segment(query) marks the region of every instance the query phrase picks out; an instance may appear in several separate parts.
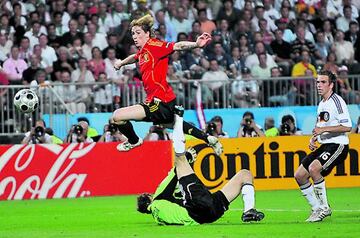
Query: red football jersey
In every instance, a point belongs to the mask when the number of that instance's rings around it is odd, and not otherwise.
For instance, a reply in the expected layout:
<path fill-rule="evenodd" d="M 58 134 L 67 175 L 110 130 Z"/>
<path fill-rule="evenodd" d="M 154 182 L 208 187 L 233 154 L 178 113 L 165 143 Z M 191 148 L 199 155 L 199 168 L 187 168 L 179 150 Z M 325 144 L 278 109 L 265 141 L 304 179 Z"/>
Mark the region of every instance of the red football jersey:
<path fill-rule="evenodd" d="M 144 46 L 135 56 L 135 58 L 138 62 L 140 67 L 140 71 L 142 75 L 142 79 L 145 91 L 147 95 L 146 102 L 152 101 L 154 97 L 158 98 L 164 102 L 169 102 L 175 99 L 176 97 L 171 87 L 166 80 L 166 77 L 168 65 L 168 60 L 167 56 L 173 52 L 173 48 L 175 43 L 161 41 L 157 39 L 149 39 Z"/>

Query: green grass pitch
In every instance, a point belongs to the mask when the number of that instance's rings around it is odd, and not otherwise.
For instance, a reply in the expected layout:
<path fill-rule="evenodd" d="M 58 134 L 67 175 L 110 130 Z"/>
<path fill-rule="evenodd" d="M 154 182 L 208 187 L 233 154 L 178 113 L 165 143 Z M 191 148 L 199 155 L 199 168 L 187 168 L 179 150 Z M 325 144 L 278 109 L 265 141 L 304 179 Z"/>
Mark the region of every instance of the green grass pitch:
<path fill-rule="evenodd" d="M 180 226 L 159 226 L 154 223 L 151 216 L 135 212 L 135 196 L 121 196 L 73 199 L 42 200 L 22 201 L 0 201 L 0 238 L 11 238 L 68 237 L 80 238 L 125 237 L 172 237 L 176 238 L 181 237 L 219 237 L 224 238 L 229 237 L 278 237 L 360 237 L 360 188 L 346 188 L 342 189 L 328 189 L 328 197 L 334 214 L 322 222 L 310 224 L 303 221 L 309 216 L 309 208 L 305 200 L 297 190 L 279 191 L 259 191 L 256 195 L 256 202 L 257 208 L 265 213 L 265 219 L 259 223 L 246 224 L 241 222 L 242 206 L 242 201 L 240 197 L 232 203 L 230 208 L 220 220 L 212 224 L 188 227 Z"/>

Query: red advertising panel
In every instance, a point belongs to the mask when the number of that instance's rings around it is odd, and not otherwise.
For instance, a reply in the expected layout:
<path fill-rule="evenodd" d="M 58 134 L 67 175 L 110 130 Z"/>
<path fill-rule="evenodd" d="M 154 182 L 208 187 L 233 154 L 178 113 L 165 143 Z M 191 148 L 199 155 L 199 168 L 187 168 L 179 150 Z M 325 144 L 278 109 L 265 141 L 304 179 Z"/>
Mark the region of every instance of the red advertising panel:
<path fill-rule="evenodd" d="M 22 145 L 0 146 L 0 200 L 25 199 L 62 198 L 71 197 L 102 196 L 124 194 L 135 194 L 145 192 L 154 192 L 157 186 L 166 175 L 172 165 L 172 149 L 170 140 L 159 142 L 148 142 L 128 152 L 117 152 L 116 147 L 117 143 L 105 143 L 50 145 Z"/>

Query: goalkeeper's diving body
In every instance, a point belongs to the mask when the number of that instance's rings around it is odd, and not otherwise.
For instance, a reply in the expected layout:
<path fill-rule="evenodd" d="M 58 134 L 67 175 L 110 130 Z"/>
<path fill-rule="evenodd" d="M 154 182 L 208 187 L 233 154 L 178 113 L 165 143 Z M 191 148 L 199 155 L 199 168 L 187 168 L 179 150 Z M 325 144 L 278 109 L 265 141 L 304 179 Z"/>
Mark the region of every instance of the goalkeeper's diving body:
<path fill-rule="evenodd" d="M 171 169 L 167 177 L 161 183 L 152 197 L 150 194 L 142 194 L 137 198 L 138 212 L 151 214 L 157 223 L 161 225 L 195 225 L 214 222 L 220 218 L 228 208 L 229 204 L 241 193 L 244 204 L 244 211 L 242 215 L 243 222 L 258 221 L 264 219 L 264 214 L 255 209 L 255 193 L 253 183 L 253 177 L 250 171 L 244 169 L 239 171 L 222 189 L 214 193 L 210 193 L 208 190 L 197 177 L 189 163 L 193 162 L 196 157 L 196 152 L 193 148 L 185 152 L 185 138 L 183 132 L 183 120 L 182 116 L 183 110 L 177 107 L 175 110 L 175 122 L 173 136 L 173 144 L 175 151 L 175 167 Z M 177 184 L 179 184 L 181 195 L 177 196 Z"/>

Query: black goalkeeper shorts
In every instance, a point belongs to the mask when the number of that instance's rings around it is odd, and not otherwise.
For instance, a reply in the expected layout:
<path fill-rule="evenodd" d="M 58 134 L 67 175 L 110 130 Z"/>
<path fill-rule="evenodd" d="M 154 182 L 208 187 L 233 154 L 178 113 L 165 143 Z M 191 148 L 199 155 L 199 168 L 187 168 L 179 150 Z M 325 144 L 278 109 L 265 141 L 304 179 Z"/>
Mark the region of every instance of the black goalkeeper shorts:
<path fill-rule="evenodd" d="M 347 157 L 349 149 L 349 145 L 330 143 L 328 144 L 322 144 L 319 148 L 312 152 L 303 159 L 301 163 L 307 171 L 309 171 L 309 167 L 312 162 L 317 159 L 321 164 L 323 168 L 321 175 L 325 177 L 326 176 L 330 173 L 335 166 L 343 162 Z"/>
<path fill-rule="evenodd" d="M 190 217 L 200 224 L 207 223 L 211 223 L 219 219 L 224 213 L 228 209 L 229 203 L 222 191 L 218 191 L 214 193 L 210 193 L 208 190 L 197 177 L 195 174 L 190 174 L 190 175 L 180 178 L 179 183 L 180 183 L 183 194 L 185 194 L 185 202 L 184 206 L 187 210 Z"/>
<path fill-rule="evenodd" d="M 173 123 L 174 121 L 174 108 L 176 104 L 176 100 L 170 101 L 172 102 L 165 103 L 159 100 L 155 99 L 154 99 L 149 103 L 140 103 L 140 105 L 144 108 L 146 116 L 143 120 L 144 121 L 148 122 L 152 122 L 155 124 L 164 124 Z"/>

